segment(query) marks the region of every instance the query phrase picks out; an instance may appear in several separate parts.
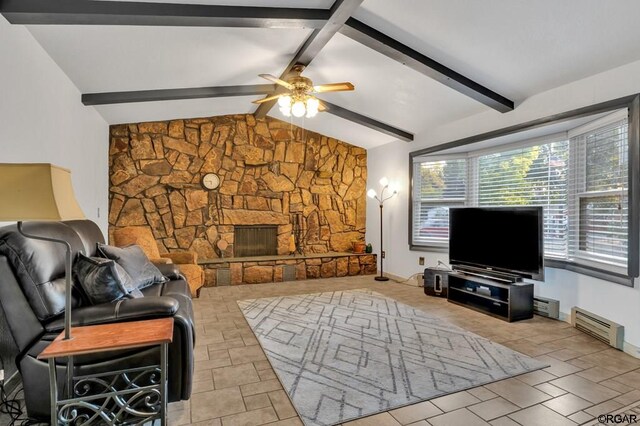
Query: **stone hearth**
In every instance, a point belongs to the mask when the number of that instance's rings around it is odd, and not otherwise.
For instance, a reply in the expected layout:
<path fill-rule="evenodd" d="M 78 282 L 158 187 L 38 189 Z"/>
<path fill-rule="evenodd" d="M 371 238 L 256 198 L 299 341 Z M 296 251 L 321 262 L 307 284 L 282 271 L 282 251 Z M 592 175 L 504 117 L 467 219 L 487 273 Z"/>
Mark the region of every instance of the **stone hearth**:
<path fill-rule="evenodd" d="M 309 279 L 339 277 L 370 274 L 377 274 L 376 255 L 368 254 L 340 253 L 326 253 L 322 254 L 296 255 L 292 256 L 264 256 L 240 258 L 203 260 L 199 262 L 205 269 L 206 280 L 209 286 L 267 283 Z"/>

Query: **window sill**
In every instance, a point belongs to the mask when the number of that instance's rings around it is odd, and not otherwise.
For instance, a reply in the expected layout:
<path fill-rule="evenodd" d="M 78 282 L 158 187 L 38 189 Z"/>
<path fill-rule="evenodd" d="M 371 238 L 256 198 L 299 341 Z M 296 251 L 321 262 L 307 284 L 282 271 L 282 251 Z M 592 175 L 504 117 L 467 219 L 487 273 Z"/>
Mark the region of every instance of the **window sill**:
<path fill-rule="evenodd" d="M 634 287 L 634 278 L 627 275 L 618 273 L 604 269 L 584 265 L 571 262 L 554 259 L 545 259 L 545 267 L 567 270 L 596 278 L 630 287 Z"/>
<path fill-rule="evenodd" d="M 410 245 L 410 251 L 436 252 L 439 253 L 448 253 L 448 246 L 444 246 L 428 245 L 430 246 L 422 245 Z"/>
<path fill-rule="evenodd" d="M 629 287 L 634 287 L 634 278 L 627 275 L 600 268 L 575 263 L 556 259 L 545 258 L 545 267 L 549 268 L 562 269 L 571 271 L 617 284 L 623 285 Z M 439 253 L 448 253 L 448 246 L 440 246 L 410 245 L 410 251 L 417 251 Z"/>

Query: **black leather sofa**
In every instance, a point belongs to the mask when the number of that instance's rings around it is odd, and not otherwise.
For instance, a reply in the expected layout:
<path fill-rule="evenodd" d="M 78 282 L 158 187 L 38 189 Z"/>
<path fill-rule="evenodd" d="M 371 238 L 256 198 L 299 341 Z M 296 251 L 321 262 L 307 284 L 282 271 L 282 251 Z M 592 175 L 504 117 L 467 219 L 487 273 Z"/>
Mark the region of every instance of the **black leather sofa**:
<path fill-rule="evenodd" d="M 22 378 L 26 406 L 29 417 L 36 419 L 48 419 L 50 415 L 48 364 L 37 359 L 38 354 L 64 329 L 64 302 L 65 298 L 64 265 L 65 250 L 59 244 L 26 238 L 19 234 L 15 225 L 0 228 L 0 301 L 12 334 L 20 352 L 15 361 Z M 168 372 L 168 402 L 190 399 L 193 375 L 194 316 L 189 287 L 173 265 L 162 265 L 161 270 L 171 281 L 153 285 L 142 290 L 145 298 L 127 299 L 114 303 L 86 306 L 79 293 L 73 292 L 72 325 L 79 326 L 168 317 L 174 317 L 174 337 L 169 349 Z M 26 233 L 63 239 L 69 242 L 75 254 L 80 251 L 89 256 L 96 256 L 96 242 L 104 242 L 104 237 L 96 224 L 88 220 L 63 222 L 27 222 L 23 226 Z M 159 350 L 155 347 L 80 356 L 75 358 L 75 375 L 85 375 L 148 365 L 159 361 Z M 66 363 L 63 358 L 58 364 L 59 392 L 65 392 Z"/>

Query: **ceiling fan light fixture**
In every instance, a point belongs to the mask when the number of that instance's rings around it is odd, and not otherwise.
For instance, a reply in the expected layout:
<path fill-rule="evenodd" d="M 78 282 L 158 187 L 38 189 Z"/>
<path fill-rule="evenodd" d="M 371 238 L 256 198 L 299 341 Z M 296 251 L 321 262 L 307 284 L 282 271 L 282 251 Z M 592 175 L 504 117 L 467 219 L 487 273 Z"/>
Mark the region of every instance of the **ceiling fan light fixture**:
<path fill-rule="evenodd" d="M 284 107 L 289 108 L 291 107 L 291 100 L 292 102 L 291 96 L 287 95 L 283 95 L 285 96 L 281 96 L 278 100 L 278 103 L 279 107 L 284 108 Z"/>
<path fill-rule="evenodd" d="M 253 102 L 259 104 L 267 104 L 270 109 L 276 99 L 281 112 L 285 117 L 308 118 L 314 117 L 321 111 L 326 111 L 328 107 L 312 94 L 319 93 L 353 91 L 354 87 L 351 82 L 332 83 L 320 85 L 313 85 L 312 80 L 301 75 L 305 68 L 303 64 L 297 64 L 292 68 L 292 72 L 296 75 L 289 76 L 286 81 L 269 74 L 259 74 L 259 76 L 276 84 L 279 86 L 279 90 L 273 94 Z M 283 93 L 282 88 L 286 88 L 288 92 Z"/>
<path fill-rule="evenodd" d="M 319 108 L 319 102 L 317 98 L 311 97 L 307 100 L 306 105 L 306 109 L 307 113 L 306 116 L 307 118 L 311 118 L 317 115 Z"/>
<path fill-rule="evenodd" d="M 306 111 L 305 103 L 303 101 L 297 100 L 299 101 L 295 101 L 291 107 L 291 111 L 292 115 L 299 118 L 305 115 Z"/>
<path fill-rule="evenodd" d="M 290 117 L 291 115 L 291 109 L 289 105 L 285 106 L 282 106 L 279 108 L 281 113 L 286 117 Z"/>

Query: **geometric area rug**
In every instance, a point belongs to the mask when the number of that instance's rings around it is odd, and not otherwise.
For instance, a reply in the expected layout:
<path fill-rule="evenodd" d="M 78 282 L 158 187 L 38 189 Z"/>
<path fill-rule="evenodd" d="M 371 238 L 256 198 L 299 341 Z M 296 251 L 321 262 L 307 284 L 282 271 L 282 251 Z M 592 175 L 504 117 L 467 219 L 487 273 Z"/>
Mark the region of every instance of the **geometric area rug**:
<path fill-rule="evenodd" d="M 462 329 L 427 313 L 366 289 L 359 289 L 238 301 L 238 304 L 305 425 L 332 425 L 471 388 L 542 368 L 548 365 Z"/>

